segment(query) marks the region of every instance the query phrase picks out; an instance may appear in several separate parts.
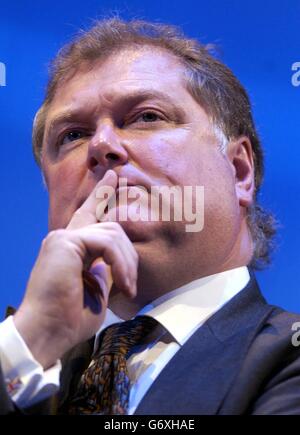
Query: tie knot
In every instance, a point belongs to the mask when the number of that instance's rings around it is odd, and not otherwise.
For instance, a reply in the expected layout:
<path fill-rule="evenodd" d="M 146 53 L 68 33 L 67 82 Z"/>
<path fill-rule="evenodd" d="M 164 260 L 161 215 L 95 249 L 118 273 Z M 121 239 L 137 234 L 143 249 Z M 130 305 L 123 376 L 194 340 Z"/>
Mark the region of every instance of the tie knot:
<path fill-rule="evenodd" d="M 135 319 L 111 325 L 103 331 L 100 337 L 100 347 L 96 355 L 99 356 L 116 354 L 127 355 L 133 346 L 140 344 L 145 337 L 152 331 L 157 324 L 157 321 L 147 316 L 137 316 Z"/>

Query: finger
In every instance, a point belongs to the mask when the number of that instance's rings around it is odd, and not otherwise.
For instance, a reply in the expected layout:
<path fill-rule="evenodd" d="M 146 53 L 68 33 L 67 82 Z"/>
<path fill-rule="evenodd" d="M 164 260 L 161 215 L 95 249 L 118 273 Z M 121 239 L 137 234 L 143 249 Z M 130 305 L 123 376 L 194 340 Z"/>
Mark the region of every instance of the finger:
<path fill-rule="evenodd" d="M 82 278 L 84 285 L 84 289 L 89 292 L 91 296 L 95 296 L 95 297 L 99 296 L 105 299 L 107 295 L 108 290 L 107 285 L 105 278 L 106 276 L 102 277 L 101 281 L 94 275 L 96 274 L 91 273 L 91 270 L 87 271 L 88 270 L 83 270 L 82 273 Z"/>
<path fill-rule="evenodd" d="M 67 228 L 72 230 L 80 228 L 98 222 L 100 216 L 97 216 L 97 208 L 100 202 L 104 200 L 102 197 L 104 193 L 107 193 L 107 197 L 105 200 L 108 202 L 111 197 L 115 192 L 117 185 L 118 181 L 118 177 L 116 173 L 112 170 L 108 170 L 103 177 L 97 184 L 81 207 L 76 210 L 71 219 L 67 227 Z M 99 190 L 102 192 L 102 195 L 100 199 L 98 194 Z"/>
<path fill-rule="evenodd" d="M 82 230 L 77 230 L 80 239 L 85 248 L 85 256 L 87 255 L 95 259 L 101 256 L 106 264 L 111 266 L 113 281 L 118 288 L 125 291 L 128 295 L 132 296 L 133 292 L 132 285 L 130 278 L 128 261 L 120 248 L 119 242 L 118 244 L 112 235 L 107 230 L 103 231 L 100 227 L 94 228 L 88 227 Z"/>
<path fill-rule="evenodd" d="M 117 231 L 118 235 L 114 238 L 116 239 L 124 258 L 126 258 L 128 269 L 128 277 L 129 275 L 133 295 L 136 295 L 137 278 L 138 264 L 138 256 L 134 246 L 121 226 L 119 231 Z M 111 230 L 115 232 L 115 229 Z"/>
<path fill-rule="evenodd" d="M 91 311 L 95 312 L 97 308 L 100 313 L 104 301 L 105 306 L 107 304 L 108 294 L 107 290 L 107 286 L 104 280 L 99 281 L 93 274 L 88 271 L 82 270 L 82 278 L 84 286 L 84 307 L 89 306 L 93 310 Z"/>
<path fill-rule="evenodd" d="M 118 244 L 120 250 L 126 263 L 127 271 L 127 275 L 130 279 L 130 283 L 133 295 L 136 295 L 137 274 L 138 262 L 138 256 L 136 251 L 132 243 L 125 232 L 123 228 L 118 223 L 110 222 L 96 224 L 88 228 L 92 229 L 93 228 L 97 231 L 100 229 L 110 234 L 113 239 L 115 244 Z"/>
<path fill-rule="evenodd" d="M 104 291 L 105 297 L 107 298 L 110 290 L 112 286 L 113 280 L 112 276 L 111 269 L 103 260 L 102 258 L 96 258 L 98 259 L 94 260 L 90 268 L 89 269 L 89 274 L 91 274 L 97 281 L 99 285 Z"/>

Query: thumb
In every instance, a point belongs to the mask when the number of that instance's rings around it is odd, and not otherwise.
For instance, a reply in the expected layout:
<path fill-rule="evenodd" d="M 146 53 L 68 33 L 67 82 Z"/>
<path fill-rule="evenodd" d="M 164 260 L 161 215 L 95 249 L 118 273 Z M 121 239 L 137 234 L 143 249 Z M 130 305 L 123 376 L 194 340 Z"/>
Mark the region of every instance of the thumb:
<path fill-rule="evenodd" d="M 107 301 L 109 293 L 113 283 L 111 271 L 111 267 L 106 264 L 103 260 L 104 259 L 97 258 L 92 264 L 89 270 L 89 272 L 94 278 L 97 282 L 101 289 L 103 293 L 103 296 Z"/>

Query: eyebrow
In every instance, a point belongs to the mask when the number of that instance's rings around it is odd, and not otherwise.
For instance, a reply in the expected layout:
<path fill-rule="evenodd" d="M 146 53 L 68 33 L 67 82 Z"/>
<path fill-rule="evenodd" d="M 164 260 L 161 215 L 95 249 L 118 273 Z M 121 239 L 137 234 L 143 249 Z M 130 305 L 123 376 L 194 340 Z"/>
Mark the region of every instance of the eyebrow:
<path fill-rule="evenodd" d="M 173 112 L 177 119 L 182 119 L 185 115 L 185 111 L 180 107 L 176 103 L 169 95 L 163 92 L 159 91 L 145 90 L 146 91 L 137 91 L 127 94 L 119 95 L 113 99 L 113 105 L 119 105 L 117 104 L 125 105 L 131 107 L 146 100 L 155 99 L 160 100 L 168 104 Z M 64 110 L 55 116 L 51 119 L 49 124 L 48 133 L 52 131 L 60 124 L 80 117 L 83 110 L 79 107 L 77 108 L 72 108 Z"/>

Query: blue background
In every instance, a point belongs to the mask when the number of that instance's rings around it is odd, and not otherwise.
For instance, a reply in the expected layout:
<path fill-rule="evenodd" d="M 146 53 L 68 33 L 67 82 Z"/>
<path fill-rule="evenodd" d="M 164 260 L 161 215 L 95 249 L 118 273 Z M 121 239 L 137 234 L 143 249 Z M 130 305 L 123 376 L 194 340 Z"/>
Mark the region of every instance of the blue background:
<path fill-rule="evenodd" d="M 293 87 L 291 83 L 291 65 L 300 60 L 300 2 L 296 0 L 234 0 L 186 1 L 152 0 L 148 2 L 132 1 L 69 0 L 19 1 L 0 0 L 0 62 L 6 63 L 7 87 L 0 87 L 1 164 L 0 169 L 1 208 L 0 223 L 1 238 L 0 259 L 1 269 L 0 280 L 0 319 L 9 303 L 16 306 L 20 303 L 30 271 L 37 255 L 41 241 L 47 232 L 47 194 L 39 171 L 31 154 L 31 131 L 32 119 L 42 100 L 47 78 L 47 64 L 61 46 L 80 28 L 89 26 L 92 19 L 104 16 L 111 12 L 119 12 L 123 18 L 142 18 L 180 25 L 189 36 L 199 38 L 204 42 L 213 42 L 221 48 L 221 59 L 230 66 L 249 92 L 253 103 L 255 119 L 265 148 L 266 158 L 266 175 L 260 201 L 276 214 L 281 223 L 277 250 L 271 268 L 257 274 L 263 292 L 269 301 L 292 311 L 300 312 L 299 276 L 299 228 L 298 217 L 300 209 L 299 180 L 300 135 L 299 131 L 300 99 L 300 87 Z"/>

